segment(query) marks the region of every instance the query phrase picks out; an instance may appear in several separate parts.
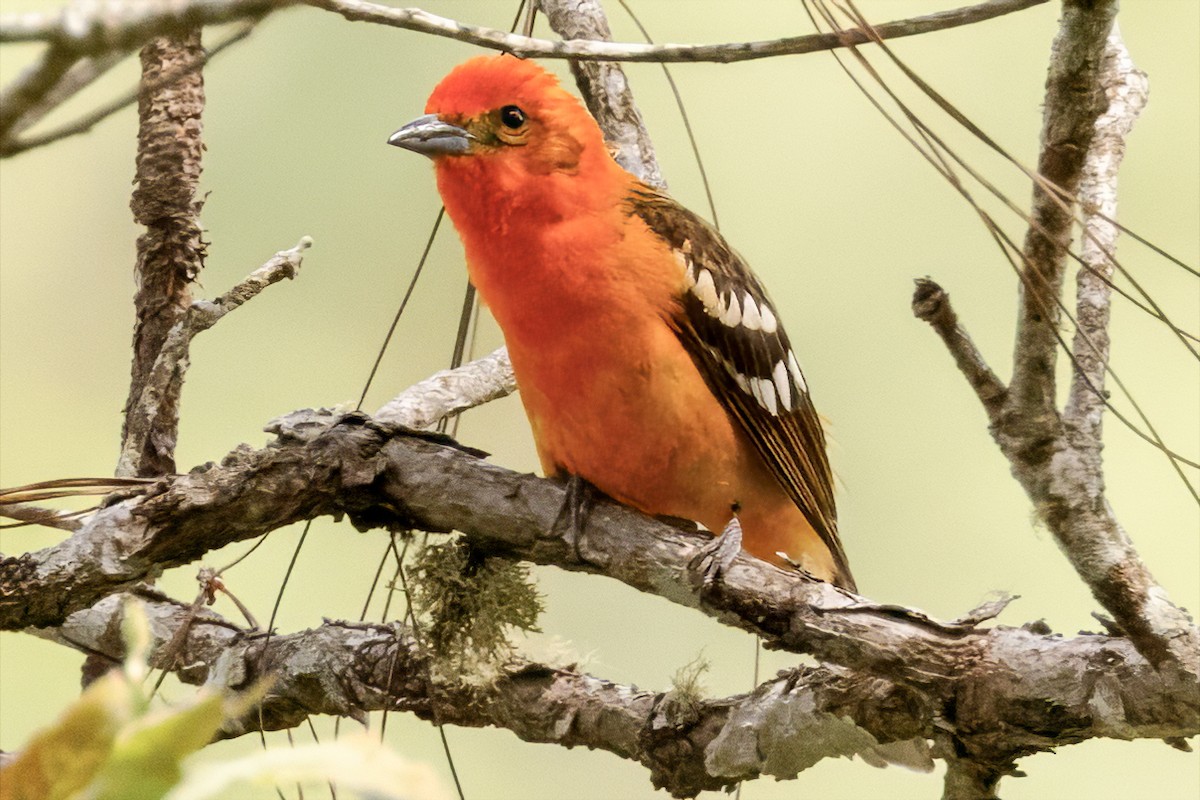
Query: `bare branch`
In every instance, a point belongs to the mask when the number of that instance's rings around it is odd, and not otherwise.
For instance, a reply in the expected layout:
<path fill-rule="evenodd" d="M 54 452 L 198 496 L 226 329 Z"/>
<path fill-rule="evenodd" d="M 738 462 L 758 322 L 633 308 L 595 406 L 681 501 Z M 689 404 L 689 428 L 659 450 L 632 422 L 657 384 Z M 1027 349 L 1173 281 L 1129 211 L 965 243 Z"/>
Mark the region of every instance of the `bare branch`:
<path fill-rule="evenodd" d="M 651 141 L 623 70 L 616 62 L 602 62 L 586 60 L 571 60 L 570 68 L 590 113 L 599 123 L 610 146 L 615 149 L 615 158 L 621 166 L 648 184 L 660 188 L 666 188 Z M 598 0 L 539 0 L 552 28 L 565 40 L 611 41 L 611 33 L 605 13 Z"/>
<path fill-rule="evenodd" d="M 0 562 L 0 630 L 60 624 L 67 615 L 169 567 L 185 564 L 210 551 L 301 519 L 346 513 L 359 527 L 392 526 L 465 533 L 479 552 L 605 575 L 750 630 L 777 646 L 915 685 L 940 685 L 962 673 L 964 658 L 1013 658 L 1020 648 L 1014 639 L 978 639 L 974 623 L 940 623 L 907 609 L 873 604 L 832 587 L 743 556 L 737 557 L 714 586 L 698 590 L 690 580 L 690 562 L 711 539 L 704 534 L 671 526 L 613 504 L 598 504 L 583 532 L 587 562 L 580 562 L 576 548 L 559 538 L 537 533 L 552 530 L 565 496 L 561 484 L 491 466 L 434 434 L 416 436 L 379 426 L 361 415 L 348 415 L 330 427 L 331 415 L 314 414 L 309 425 L 293 420 L 273 446 L 257 451 L 242 448 L 223 458 L 221 465 L 162 479 L 144 495 L 119 502 L 96 513 L 79 532 L 55 546 Z M 1184 640 L 1197 634 L 1192 628 L 1176 631 Z"/>
<path fill-rule="evenodd" d="M 431 429 L 442 419 L 510 394 L 517 389 L 506 348 L 500 348 L 489 355 L 452 370 L 442 371 L 414 385 L 391 400 L 375 414 L 376 420 L 420 430 Z"/>
<path fill-rule="evenodd" d="M 819 51 L 868 42 L 867 36 L 859 32 L 838 36 L 830 34 L 790 37 L 775 40 L 708 45 L 655 45 L 600 42 L 556 42 L 530 38 L 487 27 L 469 25 L 413 8 L 402 9 L 356 0 L 308 0 L 307 4 L 338 13 L 352 21 L 365 21 L 441 36 L 527 57 L 570 58 L 634 61 L 704 61 L 727 62 Z M 57 14 L 8 14 L 0 16 L 0 43 L 24 41 L 51 41 L 75 54 L 96 54 L 115 49 L 134 49 L 154 36 L 261 15 L 292 5 L 295 0 L 193 0 L 183 3 L 154 3 L 122 5 L 78 5 Z M 976 23 L 1039 5 L 1047 0 L 990 0 L 977 5 L 879 25 L 876 32 L 883 38 L 910 36 Z"/>
<path fill-rule="evenodd" d="M 196 300 L 188 311 L 189 325 L 193 335 L 209 328 L 226 315 L 254 297 L 266 288 L 285 279 L 295 279 L 302 264 L 304 252 L 313 245 L 311 237 L 303 236 L 293 248 L 276 252 L 271 258 L 228 291 L 214 301 Z"/>
<path fill-rule="evenodd" d="M 304 0 L 307 4 L 340 14 L 350 21 L 361 21 L 414 30 L 513 53 L 525 58 L 531 57 L 649 62 L 712 62 L 725 63 L 784 55 L 824 51 L 869 41 L 867 35 L 858 31 L 840 34 L 823 34 L 789 37 L 774 40 L 703 45 L 620 43 L 581 41 L 556 42 L 530 38 L 494 29 L 471 25 L 440 17 L 418 9 L 400 9 L 360 0 Z M 879 25 L 875 28 L 881 38 L 894 38 L 921 34 L 982 21 L 1041 4 L 1044 0 L 989 0 L 978 5 Z"/>
<path fill-rule="evenodd" d="M 186 33 L 203 26 L 222 24 L 248 18 L 258 18 L 272 11 L 292 5 L 295 0 L 191 0 L 187 2 L 172 2 L 168 0 L 149 0 L 145 2 L 104 3 L 84 0 L 72 3 L 53 13 L 25 12 L 0 15 L 0 43 L 43 41 L 52 43 L 78 55 L 96 55 L 115 50 L 134 50 L 156 36 Z"/>
<path fill-rule="evenodd" d="M 1094 3 L 1069 0 L 1064 4 L 1060 30 L 1052 46 L 1037 174 L 1065 193 L 1060 200 L 1041 182 L 1035 182 L 1031 216 L 1033 220 L 1025 240 L 1014 367 L 1006 413 L 1009 436 L 1025 439 L 1024 448 L 1034 451 L 1023 457 L 1039 461 L 1045 454 L 1035 451 L 1055 435 L 1058 419 L 1056 407 L 1055 372 L 1059 299 L 1074 220 L 1070 204 L 1061 200 L 1074 197 L 1082 175 L 1084 159 L 1093 138 L 1096 122 L 1107 103 L 1098 75 L 1105 44 L 1118 8 L 1115 0 Z"/>
<path fill-rule="evenodd" d="M 0 157 L 8 157 L 89 131 L 96 125 L 119 111 L 137 102 L 140 87 L 135 87 L 126 93 L 98 106 L 75 120 L 41 133 L 15 138 L 17 134 L 34 124 L 40 117 L 62 103 L 72 94 L 96 79 L 105 71 L 125 57 L 125 53 L 111 53 L 106 55 L 85 58 L 72 69 L 58 86 L 43 99 L 42 103 L 23 116 L 6 138 L 0 138 Z M 215 45 L 205 50 L 204 58 L 178 66 L 158 78 L 157 85 L 162 86 L 172 82 L 185 72 L 198 69 L 230 46 L 247 38 L 254 29 L 255 21 L 250 21 Z"/>
<path fill-rule="evenodd" d="M 74 513 L 22 503 L 2 503 L 0 507 L 0 516 L 20 521 L 23 524 L 32 524 L 72 531 L 78 530 L 83 525 Z M 7 525 L 2 527 L 15 527 L 15 525 Z"/>
<path fill-rule="evenodd" d="M 959 323 L 958 318 L 951 305 L 949 296 L 938 284 L 927 278 L 917 279 L 912 305 L 915 316 L 929 323 L 943 340 L 961 371 L 977 394 L 992 422 L 996 421 L 1008 389 L 989 367 L 964 328 Z"/>
<path fill-rule="evenodd" d="M 1085 160 L 1093 144 L 1102 150 L 1095 158 L 1106 161 L 1115 146 L 1109 139 L 1128 126 L 1123 114 L 1100 120 L 1108 101 L 1105 86 L 1119 93 L 1138 91 L 1125 85 L 1132 65 L 1115 58 L 1102 59 L 1113 26 L 1115 3 L 1068 0 L 1052 52 L 1047 89 L 1039 172 L 1050 182 L 1035 182 L 1033 221 L 1026 238 L 1013 379 L 998 409 L 988 408 L 992 433 L 1014 474 L 1080 576 L 1144 656 L 1157 665 L 1173 659 L 1187 673 L 1200 675 L 1200 633 L 1185 610 L 1174 605 L 1148 571 L 1106 501 L 1100 453 L 1100 411 L 1080 394 L 1092 375 L 1104 369 L 1104 355 L 1084 361 L 1068 409 L 1076 417 L 1066 421 L 1056 410 L 1055 364 L 1059 299 L 1073 220 L 1071 206 L 1062 201 L 1073 196 L 1082 178 Z M 987 406 L 1000 386 L 982 370 L 983 360 L 944 324 L 939 331 Z M 1089 290 L 1104 283 L 1098 276 L 1080 278 L 1088 315 L 1075 344 L 1095 356 L 1091 341 L 1105 327 L 1107 298 Z M 924 312 L 937 315 L 935 303 Z M 1108 132 L 1097 136 L 1100 123 Z"/>
<path fill-rule="evenodd" d="M 129 55 L 125 52 L 113 52 L 94 57 L 85 57 L 76 62 L 57 83 L 44 93 L 42 97 L 19 117 L 2 138 L 10 139 L 37 123 L 40 119 L 113 68 Z"/>
<path fill-rule="evenodd" d="M 52 91 L 77 62 L 79 56 L 60 47 L 49 47 L 36 62 L 24 70 L 0 95 L 0 140 L 4 140 L 24 116 L 40 104 L 45 96 Z"/>

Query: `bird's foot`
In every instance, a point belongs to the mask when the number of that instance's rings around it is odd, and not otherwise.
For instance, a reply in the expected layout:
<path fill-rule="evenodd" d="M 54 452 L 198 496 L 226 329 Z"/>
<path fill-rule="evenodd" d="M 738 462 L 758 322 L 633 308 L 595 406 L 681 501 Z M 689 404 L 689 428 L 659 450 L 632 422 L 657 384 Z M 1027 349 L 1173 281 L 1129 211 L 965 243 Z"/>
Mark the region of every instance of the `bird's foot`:
<path fill-rule="evenodd" d="M 566 492 L 557 516 L 550 530 L 551 537 L 562 539 L 580 563 L 602 567 L 606 565 L 608 559 L 599 553 L 589 552 L 585 532 L 587 520 L 595 501 L 601 494 L 592 484 L 582 477 L 569 473 L 566 477 Z"/>
<path fill-rule="evenodd" d="M 742 549 L 742 527 L 736 516 L 731 519 L 722 532 L 709 543 L 703 546 L 697 554 L 689 562 L 687 569 L 689 580 L 695 590 L 700 591 L 708 589 L 719 580 Z"/>

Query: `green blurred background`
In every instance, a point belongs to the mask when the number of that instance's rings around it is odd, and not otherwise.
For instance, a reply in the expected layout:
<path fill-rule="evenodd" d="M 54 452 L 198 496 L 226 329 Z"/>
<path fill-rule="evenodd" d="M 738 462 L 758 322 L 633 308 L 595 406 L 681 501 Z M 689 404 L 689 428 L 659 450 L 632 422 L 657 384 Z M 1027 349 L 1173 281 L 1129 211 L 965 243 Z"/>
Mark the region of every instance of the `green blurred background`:
<path fill-rule="evenodd" d="M 1014 626 L 1039 617 L 1065 635 L 1098 627 L 1088 614 L 1098 608 L 1041 526 L 990 439 L 982 410 L 936 337 L 908 311 L 913 278 L 929 274 L 946 287 L 979 346 L 1003 376 L 1010 359 L 1017 280 L 971 212 L 856 92 L 827 53 L 724 65 L 674 66 L 709 174 L 722 229 L 771 287 L 831 430 L 844 540 L 863 592 L 879 601 L 915 605 L 943 618 L 961 614 L 996 589 L 1021 595 L 1001 619 Z M 316 239 L 298 280 L 274 287 L 194 341 L 177 456 L 180 469 L 219 458 L 242 441 L 261 446 L 265 421 L 295 408 L 355 402 L 439 207 L 428 162 L 385 145 L 387 134 L 422 111 L 425 96 L 443 73 L 477 49 L 461 43 L 356 23 L 299 7 L 273 17 L 206 69 L 204 220 L 212 245 L 198 294 L 215 296 L 304 234 Z M 129 108 L 91 133 L 5 161 L 0 169 L 0 486 L 113 471 L 128 373 L 135 228 L 128 211 L 137 115 Z M 1151 103 L 1129 141 L 1120 190 L 1122 222 L 1194 265 L 1199 258 L 1200 4 L 1194 0 L 1129 3 L 1119 21 L 1135 61 L 1151 78 Z M 662 691 L 677 668 L 702 654 L 713 664 L 704 681 L 713 697 L 750 687 L 753 639 L 695 613 L 602 579 L 536 569 L 548 608 L 530 653 L 566 647 L 599 677 Z M 1055 2 L 1001 20 L 893 43 L 897 53 L 1026 164 L 1035 160 L 1046 60 L 1059 11 Z M 1110 501 L 1154 573 L 1179 604 L 1196 609 L 1200 597 L 1198 510 L 1164 458 L 1109 417 L 1106 454 Z M 606 754 L 522 743 L 505 730 L 448 730 L 467 798 L 647 798 L 655 795 L 642 768 Z M 1195 798 L 1200 792 L 1200 759 L 1157 743 L 1105 740 L 1021 761 L 1028 778 L 1004 780 L 1006 798 Z M 1172 446 L 1196 456 L 1200 372 L 1166 329 L 1119 299 L 1114 307 L 1114 366 Z M 276 625 L 284 632 L 319 624 L 323 617 L 357 618 L 385 543 L 381 534 L 319 520 L 301 554 Z M 369 409 L 448 362 L 465 280 L 459 243 L 446 228 L 368 398 Z M 80 656 L 27 635 L 0 634 L 0 749 L 14 749 L 75 695 Z M 799 2 L 697 2 L 638 0 L 634 7 L 655 37 L 680 43 L 763 39 L 810 30 Z M 745 787 L 743 799 L 938 797 L 940 777 L 837 760 L 823 762 L 793 782 L 758 781 Z M 676 109 L 658 65 L 627 67 L 674 196 L 703 213 L 705 195 Z M 458 436 L 512 469 L 535 470 L 537 461 L 515 396 L 467 414 Z M 1196 283 L 1162 258 L 1125 240 L 1120 257 L 1179 324 L 1195 331 L 1200 312 Z M 281 530 L 226 578 L 232 590 L 265 622 L 300 530 Z M 921 113 L 1023 206 L 1030 192 L 1022 177 L 958 133 L 928 103 Z M 436 731 L 425 723 L 393 714 L 386 729 L 396 750 L 447 771 Z M 516 2 L 428 2 L 432 12 L 487 26 L 508 27 Z M 137 68 L 131 61 L 50 120 L 53 125 L 134 84 Z M 864 13 L 878 22 L 955 6 L 954 1 L 861 0 Z M 61 536 L 52 530 L 4 530 L 0 550 L 9 554 L 47 546 Z M 35 56 L 37 48 L 7 45 L 0 54 L 5 84 Z M 180 598 L 195 596 L 194 566 L 169 573 L 161 583 Z M 616 39 L 636 42 L 638 33 L 614 2 L 609 10 Z M 206 759 L 261 746 L 247 737 L 209 748 Z M 475 351 L 481 355 L 501 343 L 493 324 L 484 322 Z M 58 7 L 46 0 L 3 0 L 4 12 Z M 766 653 L 763 676 L 795 663 L 794 656 Z M 217 567 L 244 550 L 244 545 L 205 559 Z"/>

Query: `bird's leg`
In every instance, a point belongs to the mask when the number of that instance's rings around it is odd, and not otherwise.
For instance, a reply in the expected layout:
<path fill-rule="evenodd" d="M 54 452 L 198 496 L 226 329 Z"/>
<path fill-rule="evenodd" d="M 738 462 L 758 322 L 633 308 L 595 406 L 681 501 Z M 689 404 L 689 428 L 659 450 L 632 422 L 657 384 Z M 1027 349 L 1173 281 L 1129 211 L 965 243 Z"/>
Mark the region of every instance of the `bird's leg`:
<path fill-rule="evenodd" d="M 697 591 L 702 591 L 711 587 L 729 567 L 742 548 L 742 528 L 736 512 L 721 533 L 710 542 L 702 547 L 695 557 L 690 560 L 687 569 L 690 582 Z"/>
<path fill-rule="evenodd" d="M 601 494 L 591 483 L 578 475 L 567 473 L 565 477 L 566 491 L 562 504 L 550 532 L 552 536 L 560 538 L 569 546 L 579 562 L 603 567 L 606 559 L 594 553 L 590 555 L 586 552 L 587 546 L 584 530 L 588 516 L 595 501 Z"/>

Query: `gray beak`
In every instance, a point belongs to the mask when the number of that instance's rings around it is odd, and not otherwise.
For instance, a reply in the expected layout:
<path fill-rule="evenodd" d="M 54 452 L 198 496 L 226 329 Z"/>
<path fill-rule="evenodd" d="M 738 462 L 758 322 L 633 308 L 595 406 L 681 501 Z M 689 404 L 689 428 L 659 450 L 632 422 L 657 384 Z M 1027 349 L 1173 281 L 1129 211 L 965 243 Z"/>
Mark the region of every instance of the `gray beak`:
<path fill-rule="evenodd" d="M 389 144 L 407 149 L 431 157 L 467 154 L 474 138 L 466 129 L 441 121 L 436 115 L 431 114 L 420 117 L 405 125 L 390 136 L 388 140 Z"/>

